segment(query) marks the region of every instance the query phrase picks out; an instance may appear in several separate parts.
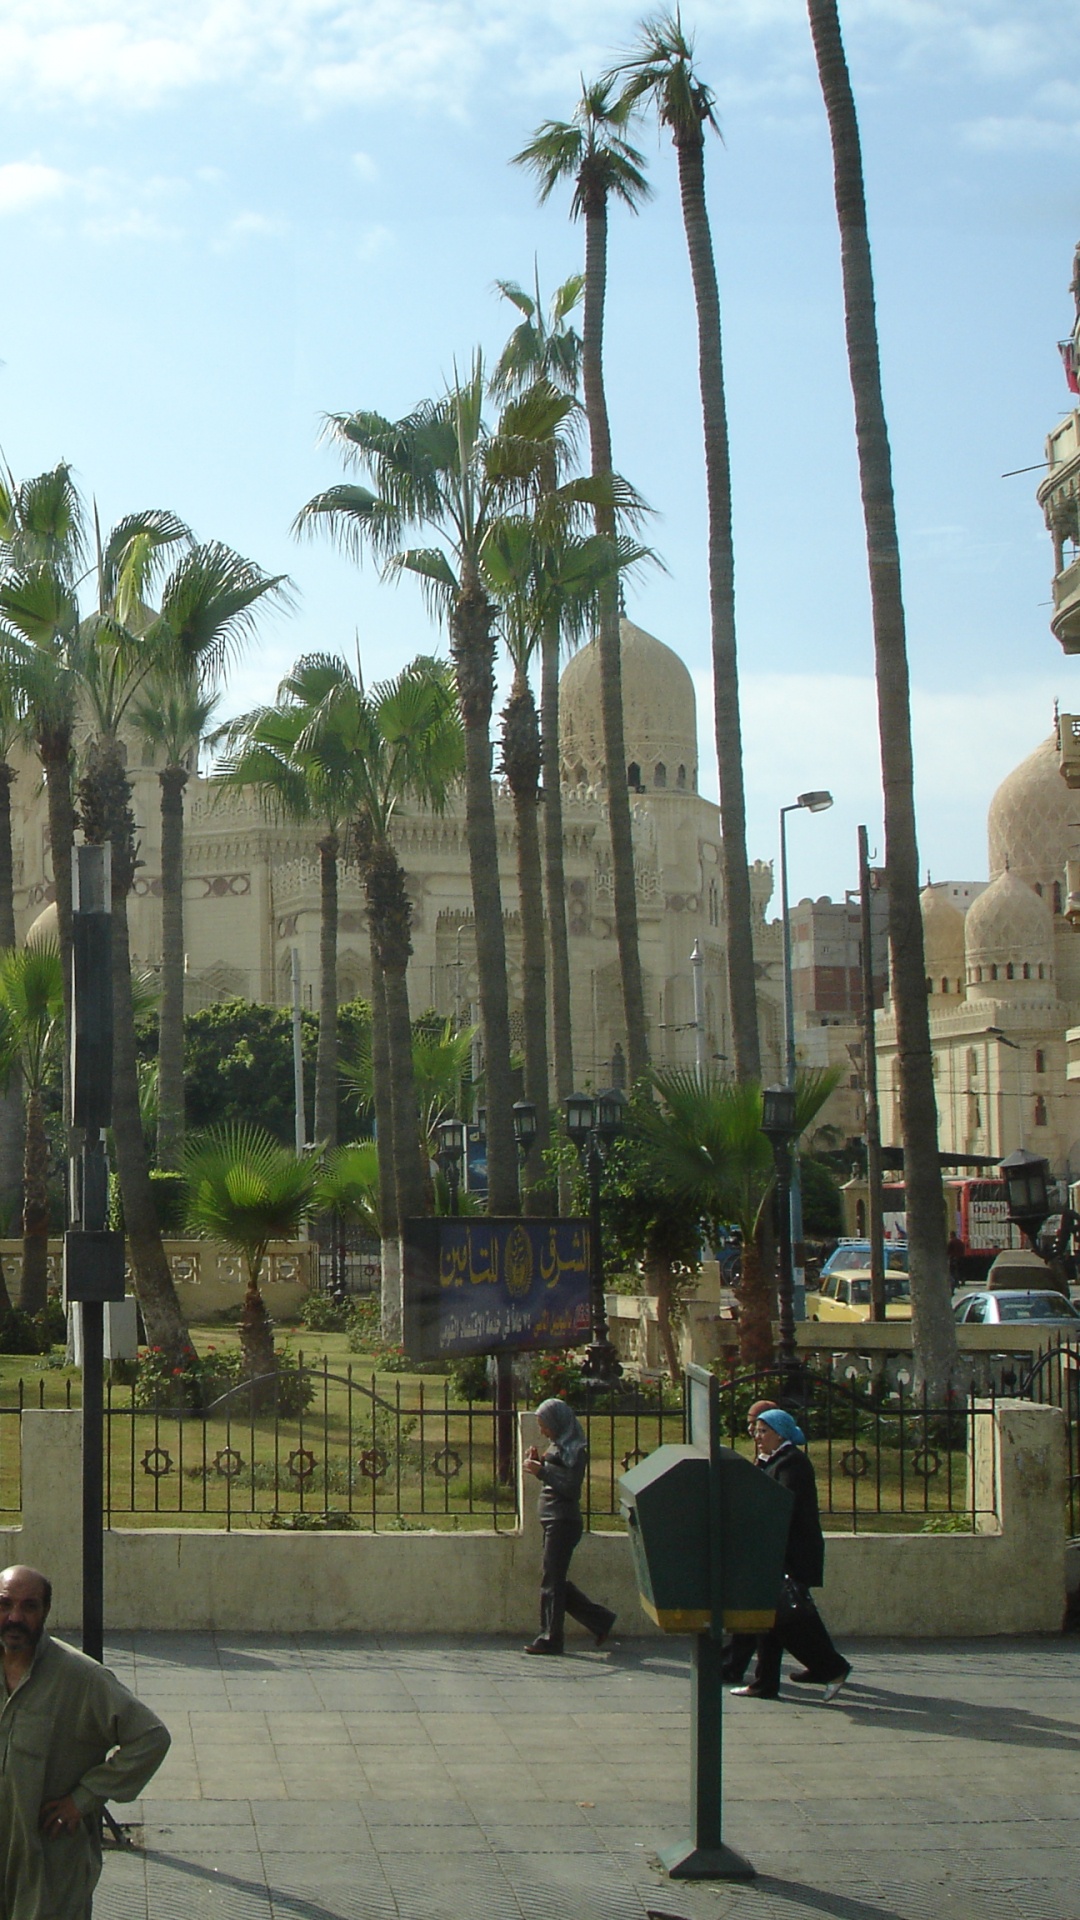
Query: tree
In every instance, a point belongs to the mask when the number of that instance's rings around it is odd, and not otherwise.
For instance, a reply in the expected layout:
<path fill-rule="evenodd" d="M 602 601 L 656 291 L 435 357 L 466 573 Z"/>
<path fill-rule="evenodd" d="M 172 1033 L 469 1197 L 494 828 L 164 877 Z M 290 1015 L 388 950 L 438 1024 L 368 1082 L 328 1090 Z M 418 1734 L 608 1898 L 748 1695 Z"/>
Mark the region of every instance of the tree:
<path fill-rule="evenodd" d="M 833 151 L 835 197 L 840 235 L 846 335 L 869 569 L 883 783 L 886 867 L 888 872 L 891 993 L 896 1021 L 901 1120 L 904 1156 L 916 1379 L 940 1405 L 960 1365 L 946 1250 L 947 1234 L 941 1175 L 924 954 L 914 796 L 907 648 L 890 447 L 882 394 L 873 279 L 858 124 L 835 0 L 808 0 L 809 19 Z"/>
<path fill-rule="evenodd" d="M 671 1382 L 679 1383 L 681 1372 L 673 1329 L 686 1286 L 691 1283 L 701 1264 L 701 1224 L 681 1192 L 676 1191 L 658 1175 L 650 1149 L 633 1136 L 634 1116 L 642 1103 L 640 1094 L 630 1107 L 629 1122 L 631 1133 L 616 1140 L 607 1158 L 602 1179 L 602 1200 L 606 1253 L 605 1264 L 612 1276 L 638 1268 L 646 1291 L 655 1300 L 658 1332 Z"/>
<path fill-rule="evenodd" d="M 187 1185 L 187 1226 L 194 1235 L 223 1241 L 243 1257 L 247 1271 L 247 1284 L 240 1326 L 240 1339 L 247 1379 L 257 1381 L 275 1372 L 273 1328 L 258 1284 L 269 1246 L 272 1241 L 295 1239 L 318 1208 L 321 1161 L 316 1155 L 299 1158 L 264 1130 L 254 1125 L 232 1124 L 192 1138 L 185 1149 L 182 1167 Z"/>
<path fill-rule="evenodd" d="M 10 758 L 15 747 L 28 741 L 28 723 L 19 695 L 0 657 L 0 949 L 13 949 L 16 943 L 14 904 L 14 858 L 12 836 L 11 792 L 17 775 Z M 13 1215 L 21 1203 L 24 1129 L 24 1107 L 20 1073 L 14 1067 L 7 1087 L 0 1091 L 0 1209 Z"/>
<path fill-rule="evenodd" d="M 612 101 L 610 87 L 600 83 L 586 87 L 572 122 L 546 121 L 514 160 L 536 174 L 542 203 L 562 180 L 573 179 L 572 214 L 585 220 L 585 258 L 582 372 L 593 476 L 612 476 L 611 440 L 603 371 L 603 334 L 607 268 L 608 207 L 612 195 L 634 209 L 648 194 L 641 155 L 625 138 L 630 109 Z M 614 576 L 600 591 L 597 631 L 601 673 L 601 699 L 616 926 L 631 1082 L 636 1081 L 648 1064 L 647 1033 L 638 934 L 631 820 L 623 726 L 618 589 Z M 596 533 L 611 540 L 617 528 L 614 503 L 597 500 L 595 511 Z"/>
<path fill-rule="evenodd" d="M 345 457 L 372 476 L 376 491 L 358 485 L 340 485 L 312 498 L 297 517 L 296 530 L 309 535 L 322 526 L 355 558 L 369 550 L 389 573 L 411 572 L 423 580 L 430 602 L 447 616 L 464 742 L 466 824 L 475 922 L 480 1007 L 488 1097 L 488 1159 L 490 1206 L 495 1214 L 519 1211 L 517 1157 L 512 1124 L 513 1089 L 505 938 L 492 781 L 491 713 L 493 704 L 496 607 L 483 581 L 484 548 L 498 519 L 535 496 L 543 461 L 574 403 L 544 382 L 505 406 L 494 431 L 484 422 L 485 372 L 479 353 L 468 375 L 456 379 L 436 401 L 426 401 L 397 423 L 371 412 L 331 415 L 326 429 Z M 412 530 L 431 532 L 440 545 L 409 549 L 402 544 Z"/>
<path fill-rule="evenodd" d="M 761 1238 L 766 1209 L 775 1188 L 772 1146 L 761 1131 L 762 1099 L 760 1084 L 722 1080 L 690 1070 L 673 1070 L 649 1076 L 662 1104 L 639 1103 L 635 1111 L 635 1133 L 650 1155 L 654 1176 L 707 1223 L 712 1241 L 719 1240 L 723 1227 L 733 1224 L 741 1230 L 743 1246 L 738 1329 L 741 1363 L 757 1367 L 771 1364 L 773 1353 L 772 1327 L 774 1287 L 762 1261 Z M 797 1081 L 797 1141 L 833 1091 L 839 1077 L 832 1069 L 800 1072 Z"/>
<path fill-rule="evenodd" d="M 184 1076 L 186 1129 L 199 1132 L 230 1122 L 257 1122 L 284 1144 L 293 1144 L 295 1131 L 291 1010 L 236 998 L 220 1002 L 186 1015 L 184 1023 Z M 343 1048 L 350 1051 L 359 1047 L 370 1030 L 370 1011 L 365 1001 L 345 1002 L 337 1012 Z M 305 1009 L 301 1016 L 303 1064 L 308 1084 L 312 1082 L 318 1041 L 318 1015 Z M 153 1063 L 158 1053 L 156 1022 L 143 1020 L 138 1033 L 140 1063 Z M 349 1107 L 349 1089 L 341 1082 L 337 1130 L 347 1138 L 354 1123 Z"/>
<path fill-rule="evenodd" d="M 436 1159 L 439 1143 L 437 1129 L 441 1121 L 452 1116 L 468 1120 L 472 1110 L 471 1061 L 473 1043 L 478 1029 L 470 1025 L 456 1030 L 451 1020 L 437 1021 L 434 1029 L 423 1015 L 412 1023 L 412 1059 L 418 1111 L 418 1128 L 422 1152 L 426 1160 Z M 342 1078 L 352 1092 L 360 1115 L 371 1108 L 374 1098 L 374 1073 L 369 1033 L 351 1057 L 342 1057 Z"/>
<path fill-rule="evenodd" d="M 626 111 L 651 98 L 661 124 L 670 128 L 677 157 L 683 218 L 696 302 L 708 509 L 710 606 L 713 661 L 715 730 L 718 759 L 729 988 L 736 1078 L 757 1081 L 761 1072 L 746 831 L 736 639 L 734 560 L 729 440 L 723 370 L 719 294 L 705 190 L 705 128 L 716 129 L 713 94 L 693 68 L 693 42 L 684 34 L 678 11 L 646 20 L 641 29 L 641 49 L 607 78 L 608 86 L 625 79 L 621 104 Z"/>
<path fill-rule="evenodd" d="M 47 1297 L 49 1215 L 48 1192 L 49 1151 L 45 1123 L 44 1094 L 49 1069 L 63 1041 L 63 969 L 58 942 L 46 941 L 19 949 L 9 947 L 0 953 L 0 1081 L 6 1086 L 16 1072 L 21 1076 L 26 1102 L 23 1202 L 23 1253 L 20 1308 L 31 1315 L 45 1309 Z M 0 1299 L 0 1308 L 11 1303 Z"/>

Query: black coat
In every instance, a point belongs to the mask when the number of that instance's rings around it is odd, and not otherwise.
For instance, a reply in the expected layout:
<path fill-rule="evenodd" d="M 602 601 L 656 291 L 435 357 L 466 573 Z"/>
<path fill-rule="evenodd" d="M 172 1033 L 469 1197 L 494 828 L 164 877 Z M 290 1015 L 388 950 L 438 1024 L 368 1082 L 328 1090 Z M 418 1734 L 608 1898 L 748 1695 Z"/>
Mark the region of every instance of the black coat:
<path fill-rule="evenodd" d="M 816 1483 L 813 1466 L 807 1454 L 788 1441 L 766 1461 L 759 1462 L 764 1471 L 795 1494 L 783 1571 L 806 1587 L 822 1586 L 824 1577 L 824 1539 L 820 1523 Z"/>

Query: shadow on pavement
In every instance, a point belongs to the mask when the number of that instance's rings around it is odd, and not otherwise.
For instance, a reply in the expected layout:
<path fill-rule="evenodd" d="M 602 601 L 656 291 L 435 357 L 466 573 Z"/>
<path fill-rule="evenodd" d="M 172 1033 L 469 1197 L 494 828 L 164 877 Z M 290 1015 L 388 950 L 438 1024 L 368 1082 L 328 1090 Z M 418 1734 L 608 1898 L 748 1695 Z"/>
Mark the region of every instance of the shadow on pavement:
<path fill-rule="evenodd" d="M 1058 1750 L 1080 1757 L 1080 1730 L 1073 1721 L 1063 1722 L 1006 1705 L 985 1706 L 944 1696 L 910 1695 L 861 1683 L 848 1685 L 830 1711 L 840 1707 L 848 1718 L 881 1727 L 1022 1746 Z"/>

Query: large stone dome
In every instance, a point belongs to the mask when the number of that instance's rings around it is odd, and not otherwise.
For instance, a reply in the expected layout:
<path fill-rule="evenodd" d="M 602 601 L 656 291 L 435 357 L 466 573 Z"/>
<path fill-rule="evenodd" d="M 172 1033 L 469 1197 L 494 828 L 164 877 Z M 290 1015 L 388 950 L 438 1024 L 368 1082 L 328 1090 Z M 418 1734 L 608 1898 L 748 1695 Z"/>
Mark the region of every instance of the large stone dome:
<path fill-rule="evenodd" d="M 633 787 L 697 791 L 697 737 L 695 692 L 691 675 L 677 653 L 624 617 L 620 622 L 622 688 L 627 777 Z M 595 639 L 570 658 L 560 680 L 560 751 L 564 781 L 571 785 L 606 785 L 601 713 L 599 649 Z"/>
<path fill-rule="evenodd" d="M 962 995 L 965 972 L 965 939 L 964 914 L 939 890 L 929 885 L 920 894 L 926 974 L 931 995 Z"/>
<path fill-rule="evenodd" d="M 996 997 L 1011 983 L 1015 992 L 1032 991 L 1031 983 L 1053 982 L 1054 927 L 1050 907 L 1027 883 L 1007 868 L 981 893 L 968 909 L 965 925 L 965 950 L 968 990 L 991 987 Z"/>
<path fill-rule="evenodd" d="M 1055 882 L 1061 887 L 1067 858 L 1075 858 L 1080 850 L 1080 797 L 1069 790 L 1060 776 L 1056 735 L 1051 734 L 1003 780 L 992 799 L 988 817 L 989 866 L 992 879 L 1007 869 L 1052 899 Z"/>

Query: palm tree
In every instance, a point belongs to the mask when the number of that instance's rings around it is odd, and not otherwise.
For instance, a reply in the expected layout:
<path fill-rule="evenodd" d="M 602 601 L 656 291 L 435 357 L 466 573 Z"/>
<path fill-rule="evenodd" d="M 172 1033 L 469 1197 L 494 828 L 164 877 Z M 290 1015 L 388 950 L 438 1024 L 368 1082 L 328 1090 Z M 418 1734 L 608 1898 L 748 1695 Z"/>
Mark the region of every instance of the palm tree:
<path fill-rule="evenodd" d="M 940 1165 L 919 890 L 906 636 L 889 439 L 882 394 L 873 279 L 858 124 L 835 0 L 808 0 L 809 18 L 832 144 L 848 350 L 869 568 L 883 781 L 886 865 L 888 870 L 891 992 L 896 1017 L 916 1373 L 934 1403 L 940 1404 L 960 1365 L 946 1253 L 947 1234 Z"/>
<path fill-rule="evenodd" d="M 655 104 L 660 123 L 670 129 L 677 157 L 682 209 L 696 302 L 709 526 L 709 571 L 716 743 L 718 756 L 729 985 L 736 1078 L 755 1081 L 761 1072 L 753 947 L 751 897 L 746 848 L 745 802 L 737 663 L 730 457 L 723 369 L 719 295 L 705 191 L 705 128 L 716 129 L 713 94 L 693 67 L 693 42 L 684 34 L 678 10 L 647 20 L 640 29 L 641 49 L 607 78 L 607 85 L 625 77 L 621 103 L 630 110 L 648 97 Z"/>
<path fill-rule="evenodd" d="M 20 1308 L 33 1315 L 47 1306 L 49 1209 L 48 1198 L 48 1149 L 44 1113 L 44 1087 L 63 1038 L 63 966 L 58 942 L 45 941 L 19 949 L 10 946 L 0 954 L 0 1079 L 6 1086 L 17 1073 L 25 1089 L 26 1107 L 23 1191 L 23 1253 Z M 0 1305 L 11 1306 L 8 1300 L 0 1299 Z"/>
<path fill-rule="evenodd" d="M 574 1089 L 570 969 L 567 928 L 559 741 L 559 677 L 562 630 L 557 608 L 551 608 L 543 621 L 540 636 L 541 672 L 540 748 L 543 785 L 544 890 L 551 977 L 552 1029 L 556 1095 L 560 1104 Z M 539 377 L 576 397 L 580 378 L 581 339 L 568 320 L 583 295 L 584 276 L 576 273 L 556 288 L 546 320 L 538 283 L 532 296 L 513 282 L 498 281 L 499 290 L 524 316 L 511 335 L 496 364 L 491 383 L 493 393 L 506 397 L 523 391 Z M 540 480 L 542 488 L 549 493 L 557 483 L 554 458 Z"/>
<path fill-rule="evenodd" d="M 310 535 L 321 525 L 356 558 L 369 549 L 389 573 L 412 572 L 422 579 L 430 599 L 448 618 L 464 741 L 466 822 L 476 935 L 480 1007 L 488 1097 L 488 1163 L 490 1207 L 494 1213 L 515 1213 L 519 1206 L 516 1150 L 512 1122 L 513 1090 L 505 939 L 492 782 L 491 722 L 497 609 L 483 581 L 484 548 L 498 519 L 536 494 L 543 461 L 574 403 L 543 382 L 506 405 L 493 432 L 482 416 L 487 381 L 479 354 L 468 376 L 456 380 L 437 401 L 426 401 L 397 423 L 371 412 L 331 415 L 326 429 L 347 457 L 370 474 L 377 490 L 355 485 L 337 486 L 311 499 L 297 517 L 296 530 Z M 412 530 L 430 530 L 442 545 L 408 549 L 401 544 Z"/>
<path fill-rule="evenodd" d="M 11 949 L 16 945 L 11 795 L 17 772 L 10 759 L 14 749 L 28 740 L 27 718 L 15 685 L 0 659 L 0 949 Z M 16 1067 L 6 1088 L 0 1091 L 0 1212 L 14 1214 L 21 1198 L 24 1124 L 21 1078 Z"/>
<path fill-rule="evenodd" d="M 218 1239 L 238 1251 L 245 1263 L 248 1278 L 239 1332 L 246 1376 L 253 1381 L 275 1372 L 273 1328 L 258 1284 L 270 1242 L 296 1238 L 318 1208 L 321 1161 L 317 1156 L 298 1157 L 266 1131 L 254 1125 L 233 1124 L 209 1130 L 187 1142 L 183 1158 L 188 1228 L 195 1236 Z"/>
<path fill-rule="evenodd" d="M 184 1136 L 184 1075 L 183 1052 L 184 982 L 183 859 L 184 838 L 184 792 L 195 759 L 217 704 L 217 696 L 203 692 L 194 676 L 183 679 L 173 674 L 156 674 L 150 677 L 132 718 L 150 751 L 164 754 L 164 766 L 159 770 L 161 830 L 162 938 L 161 991 L 156 1092 L 156 1148 L 159 1167 L 177 1168 L 181 1159 Z"/>
<path fill-rule="evenodd" d="M 425 1159 L 435 1160 L 439 1144 L 437 1130 L 441 1121 L 453 1116 L 468 1120 L 472 1112 L 472 1086 L 470 1080 L 472 1049 L 478 1029 L 471 1026 L 456 1028 L 451 1020 L 445 1020 L 434 1031 L 425 1024 L 413 1023 L 411 1052 L 418 1110 L 419 1137 Z M 341 1073 L 361 1114 L 371 1109 L 374 1098 L 374 1070 L 369 1036 L 350 1056 L 342 1059 Z"/>
<path fill-rule="evenodd" d="M 770 1365 L 773 1355 L 772 1322 L 775 1289 L 762 1261 L 761 1234 L 774 1185 L 774 1164 L 771 1146 L 761 1130 L 762 1098 L 760 1086 L 747 1081 L 724 1081 L 710 1073 L 701 1079 L 696 1071 L 674 1070 L 650 1075 L 662 1106 L 640 1103 L 635 1110 L 635 1131 L 650 1153 L 652 1172 L 706 1222 L 715 1241 L 725 1225 L 738 1225 L 743 1239 L 742 1274 L 739 1289 L 739 1355 L 744 1366 Z M 801 1071 L 797 1080 L 796 1116 L 799 1136 L 809 1126 L 834 1089 L 838 1076 L 834 1070 Z"/>
<path fill-rule="evenodd" d="M 611 439 L 603 372 L 603 331 L 607 268 L 608 205 L 612 195 L 634 209 L 648 195 L 642 156 L 625 138 L 629 109 L 612 100 L 610 88 L 601 83 L 586 87 L 572 122 L 545 121 L 515 160 L 536 174 L 542 203 L 562 180 L 573 179 L 572 213 L 585 223 L 585 270 L 582 370 L 593 476 L 612 475 Z M 598 627 L 603 732 L 611 841 L 615 915 L 631 1081 L 638 1079 L 648 1064 L 647 1034 L 638 935 L 631 821 L 623 731 L 618 590 L 613 577 L 600 592 Z M 597 533 L 613 539 L 616 528 L 615 505 L 598 500 L 594 511 Z"/>

